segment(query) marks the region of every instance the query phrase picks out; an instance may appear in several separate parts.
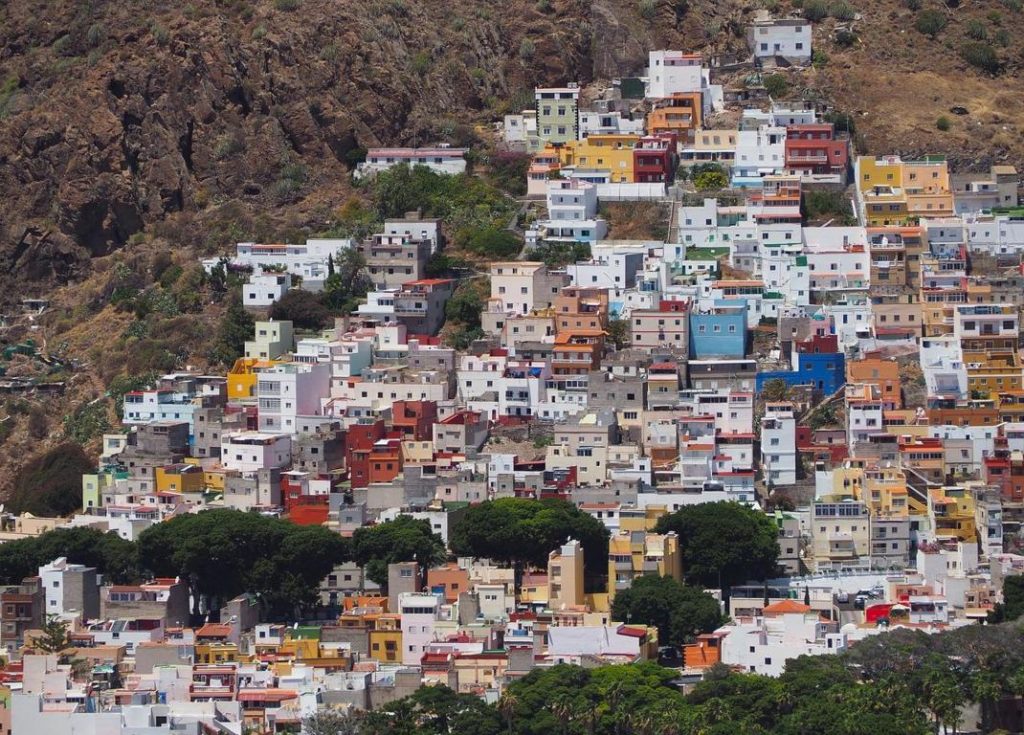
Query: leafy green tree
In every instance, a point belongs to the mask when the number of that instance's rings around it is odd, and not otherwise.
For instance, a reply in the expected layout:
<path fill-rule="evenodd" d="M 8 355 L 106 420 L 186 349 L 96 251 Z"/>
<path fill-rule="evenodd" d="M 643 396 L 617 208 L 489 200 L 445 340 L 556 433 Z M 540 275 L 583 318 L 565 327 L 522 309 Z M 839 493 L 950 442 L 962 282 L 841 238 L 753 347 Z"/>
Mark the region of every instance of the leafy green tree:
<path fill-rule="evenodd" d="M 8 501 L 12 511 L 18 513 L 28 512 L 38 516 L 65 516 L 81 508 L 82 502 L 82 474 L 95 472 L 95 465 L 79 444 L 66 442 L 33 457 L 17 474 Z"/>
<path fill-rule="evenodd" d="M 730 586 L 750 580 L 761 580 L 777 572 L 778 555 L 777 528 L 774 522 L 763 513 L 734 502 L 717 502 L 688 506 L 660 518 L 656 527 L 658 533 L 675 532 L 679 538 L 684 573 L 689 584 L 720 588 L 727 594 Z"/>
<path fill-rule="evenodd" d="M 355 247 L 342 250 L 338 255 L 337 259 L 332 261 L 332 272 L 325 281 L 321 301 L 326 308 L 334 312 L 351 313 L 358 307 L 359 300 L 364 298 L 372 287 L 372 282 L 366 270 L 366 259 Z"/>
<path fill-rule="evenodd" d="M 229 365 L 244 354 L 245 341 L 253 339 L 255 322 L 252 316 L 244 308 L 240 289 L 234 289 L 229 293 L 225 312 L 220 323 L 217 340 L 211 358 L 215 362 L 222 364 Z"/>
<path fill-rule="evenodd" d="M 763 399 L 770 402 L 783 401 L 789 397 L 790 388 L 787 382 L 781 378 L 773 378 L 763 383 L 761 394 Z"/>
<path fill-rule="evenodd" d="M 534 500 L 518 498 L 503 498 L 471 506 L 461 520 L 451 530 L 448 543 L 455 554 L 489 559 L 521 568 L 525 565 L 545 567 L 550 552 L 570 539 L 578 540 L 583 548 L 586 567 L 592 573 L 599 573 L 607 562 L 608 532 L 604 525 L 572 504 L 557 499 Z"/>
<path fill-rule="evenodd" d="M 522 247 L 522 242 L 516 234 L 506 229 L 493 225 L 480 228 L 467 228 L 459 231 L 455 237 L 456 244 L 467 251 L 485 258 L 496 259 L 513 257 L 518 254 Z"/>
<path fill-rule="evenodd" d="M 724 173 L 713 171 L 705 171 L 694 176 L 694 185 L 697 190 L 702 192 L 711 191 L 717 191 L 726 188 L 729 182 L 727 177 Z"/>
<path fill-rule="evenodd" d="M 322 329 L 330 324 L 332 320 L 330 312 L 315 294 L 301 289 L 292 289 L 272 304 L 270 311 L 270 318 L 279 321 L 291 321 L 294 327 L 300 329 L 317 330 Z"/>
<path fill-rule="evenodd" d="M 30 644 L 32 648 L 41 653 L 58 653 L 68 648 L 70 644 L 68 624 L 55 615 L 49 615 L 43 625 L 39 635 L 33 637 Z"/>
<path fill-rule="evenodd" d="M 361 527 L 355 531 L 352 538 L 353 556 L 356 562 L 365 568 L 367 578 L 386 588 L 388 564 L 402 562 L 417 561 L 423 570 L 444 561 L 446 557 L 444 542 L 431 528 L 429 522 L 415 519 L 410 516 L 401 515 L 394 520 L 371 526 Z"/>
<path fill-rule="evenodd" d="M 784 75 L 778 74 L 773 74 L 763 77 L 763 84 L 766 91 L 773 98 L 784 96 L 789 90 L 789 83 Z"/>
<path fill-rule="evenodd" d="M 609 320 L 607 331 L 610 342 L 614 345 L 617 350 L 621 350 L 627 348 L 630 344 L 630 340 L 631 334 L 628 321 L 618 317 L 614 317 Z"/>
<path fill-rule="evenodd" d="M 635 579 L 631 587 L 616 594 L 611 611 L 614 620 L 658 627 L 658 639 L 660 644 L 677 646 L 689 641 L 697 634 L 712 631 L 722 624 L 723 618 L 719 604 L 713 597 L 702 590 L 682 585 L 673 578 L 649 575 Z"/>
<path fill-rule="evenodd" d="M 309 529 L 281 519 L 226 509 L 215 509 L 193 514 L 183 514 L 146 529 L 138 539 L 140 565 L 155 576 L 180 576 L 189 586 L 194 602 L 193 613 L 216 609 L 224 602 L 244 592 L 254 593 L 270 616 L 291 620 L 296 610 L 312 605 L 320 581 L 338 564 L 350 558 L 348 542 L 324 528 Z"/>
<path fill-rule="evenodd" d="M 1008 620 L 1017 620 L 1024 612 L 1024 575 L 1017 575 L 1007 576 L 1004 580 L 1002 609 L 1003 619 Z"/>

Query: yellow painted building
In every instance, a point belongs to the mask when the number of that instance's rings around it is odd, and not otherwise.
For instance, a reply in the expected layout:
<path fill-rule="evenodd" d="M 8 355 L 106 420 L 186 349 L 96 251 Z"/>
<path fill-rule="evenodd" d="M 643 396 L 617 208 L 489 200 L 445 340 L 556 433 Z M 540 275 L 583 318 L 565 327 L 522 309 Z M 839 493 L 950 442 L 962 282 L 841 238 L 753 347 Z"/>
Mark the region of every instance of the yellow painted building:
<path fill-rule="evenodd" d="M 397 626 L 393 628 L 378 629 L 369 631 L 369 657 L 383 663 L 400 663 L 402 659 L 402 632 Z"/>
<path fill-rule="evenodd" d="M 935 218 L 954 216 L 953 198 L 947 161 L 939 157 L 929 157 L 916 161 L 904 161 L 898 156 L 873 157 L 862 156 L 857 158 L 855 166 L 857 190 L 863 216 L 868 226 L 880 226 L 910 224 L 922 217 Z"/>
<path fill-rule="evenodd" d="M 673 533 L 661 534 L 640 531 L 628 532 L 621 532 L 610 539 L 608 557 L 608 592 L 609 604 L 613 601 L 616 592 L 630 587 L 636 578 L 647 575 L 668 576 L 681 582 L 683 577 L 682 560 L 677 536 Z"/>
<path fill-rule="evenodd" d="M 960 541 L 974 541 L 976 537 L 976 512 L 974 496 L 965 487 L 943 487 L 929 490 L 928 500 L 929 512 L 936 537 L 941 540 L 955 538 Z"/>
<path fill-rule="evenodd" d="M 1015 351 L 973 351 L 964 351 L 963 358 L 967 370 L 968 388 L 972 395 L 979 394 L 993 397 L 1004 391 L 1020 391 L 1024 386 L 1022 379 L 1022 364 L 1019 354 Z"/>
<path fill-rule="evenodd" d="M 611 183 L 629 183 L 634 181 L 634 151 L 640 140 L 640 136 L 631 134 L 594 134 L 580 141 L 571 141 L 562 146 L 559 152 L 562 167 L 571 166 L 581 169 L 608 171 Z"/>
<path fill-rule="evenodd" d="M 176 464 L 156 468 L 154 473 L 157 492 L 180 493 L 196 493 L 201 492 L 205 489 L 204 473 L 201 467 L 191 464 Z"/>
<path fill-rule="evenodd" d="M 254 358 L 238 358 L 227 374 L 227 397 L 229 401 L 237 401 L 255 398 L 255 391 L 258 373 L 272 367 L 280 361 L 272 360 L 265 360 Z"/>
<path fill-rule="evenodd" d="M 195 663 L 206 664 L 211 664 L 243 661 L 245 657 L 241 656 L 237 645 L 233 643 L 219 642 L 212 642 L 198 643 L 194 645 Z"/>
<path fill-rule="evenodd" d="M 643 508 L 621 508 L 619 512 L 620 523 L 619 528 L 623 531 L 653 531 L 659 518 L 668 513 L 667 506 L 659 505 L 649 505 Z"/>

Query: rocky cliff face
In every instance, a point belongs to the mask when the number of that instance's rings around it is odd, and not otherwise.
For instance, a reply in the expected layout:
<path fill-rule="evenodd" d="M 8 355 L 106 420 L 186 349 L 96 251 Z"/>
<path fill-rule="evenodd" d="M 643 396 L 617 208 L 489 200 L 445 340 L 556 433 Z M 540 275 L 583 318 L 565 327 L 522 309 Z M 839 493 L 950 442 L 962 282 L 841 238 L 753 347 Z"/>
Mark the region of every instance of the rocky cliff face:
<path fill-rule="evenodd" d="M 447 4 L 417 0 L 226 2 L 212 0 L 154 12 L 143 2 L 49 2 L 7 4 L 0 12 L 0 187 L 6 196 L 0 231 L 0 283 L 66 281 L 82 274 L 91 258 L 121 247 L 137 232 L 177 211 L 201 212 L 232 200 L 252 210 L 287 209 L 313 190 L 343 191 L 352 150 L 362 145 L 422 143 L 436 139 L 485 108 L 523 95 L 536 82 L 591 79 L 592 7 L 581 1 Z M 621 28 L 615 22 L 601 21 L 601 28 Z"/>

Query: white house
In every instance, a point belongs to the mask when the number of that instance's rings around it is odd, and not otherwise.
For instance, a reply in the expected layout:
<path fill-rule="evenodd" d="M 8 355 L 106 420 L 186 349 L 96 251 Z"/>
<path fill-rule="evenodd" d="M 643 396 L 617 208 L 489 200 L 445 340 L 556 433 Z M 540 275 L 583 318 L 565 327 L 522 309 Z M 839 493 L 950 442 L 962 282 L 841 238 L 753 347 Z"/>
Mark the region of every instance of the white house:
<path fill-rule="evenodd" d="M 701 91 L 703 78 L 702 67 L 702 58 L 700 54 L 689 54 L 673 50 L 658 50 L 649 52 L 649 61 L 647 71 L 646 98 L 651 99 L 667 98 L 673 95 Z"/>
<path fill-rule="evenodd" d="M 781 57 L 792 63 L 805 64 L 810 63 L 812 52 L 812 26 L 809 21 L 801 19 L 768 19 L 764 20 L 756 20 L 748 31 L 748 40 L 755 58 L 761 59 Z"/>
<path fill-rule="evenodd" d="M 743 671 L 771 676 L 779 676 L 784 672 L 786 662 L 802 655 L 821 655 L 842 653 L 847 647 L 847 636 L 838 630 L 838 623 L 825 620 L 809 606 L 793 600 L 784 600 L 765 606 L 762 617 L 746 618 L 740 617 L 735 622 L 718 629 L 717 633 L 726 633 L 721 641 L 721 660 L 725 665 L 742 667 Z"/>
<path fill-rule="evenodd" d="M 776 486 L 795 484 L 797 479 L 798 454 L 796 444 L 796 420 L 793 405 L 789 403 L 776 403 L 768 402 L 765 407 L 765 414 L 761 424 L 761 460 L 766 480 Z"/>
<path fill-rule="evenodd" d="M 387 170 L 397 165 L 405 164 L 411 167 L 424 166 L 439 174 L 455 175 L 466 171 L 466 149 L 443 146 L 432 148 L 375 148 L 369 150 L 365 161 L 358 164 L 354 174 L 354 178 L 360 178 Z"/>
<path fill-rule="evenodd" d="M 285 295 L 292 286 L 292 276 L 288 273 L 281 274 L 269 273 L 258 274 L 254 273 L 243 287 L 243 306 L 251 308 L 263 308 L 268 307 Z"/>
<path fill-rule="evenodd" d="M 433 595 L 413 593 L 400 593 L 399 598 L 399 611 L 401 615 L 402 645 L 402 664 L 408 666 L 419 666 L 425 649 L 434 639 L 435 628 L 438 618 L 439 598 Z"/>
<path fill-rule="evenodd" d="M 291 463 L 291 436 L 286 434 L 274 434 L 251 431 L 224 434 L 221 441 L 221 462 L 225 469 L 248 473 L 262 469 L 283 468 Z"/>
<path fill-rule="evenodd" d="M 330 367 L 325 364 L 292 362 L 277 365 L 259 373 L 256 389 L 258 404 L 258 425 L 261 432 L 291 434 L 296 433 L 300 416 L 315 416 L 323 414 L 322 403 L 330 397 L 331 383 Z"/>
<path fill-rule="evenodd" d="M 528 243 L 540 239 L 557 242 L 572 242 L 591 243 L 603 239 L 608 229 L 606 221 L 597 216 L 598 196 L 595 184 L 572 179 L 563 179 L 548 182 L 546 190 L 548 213 L 547 219 L 538 221 L 534 230 L 527 235 Z"/>

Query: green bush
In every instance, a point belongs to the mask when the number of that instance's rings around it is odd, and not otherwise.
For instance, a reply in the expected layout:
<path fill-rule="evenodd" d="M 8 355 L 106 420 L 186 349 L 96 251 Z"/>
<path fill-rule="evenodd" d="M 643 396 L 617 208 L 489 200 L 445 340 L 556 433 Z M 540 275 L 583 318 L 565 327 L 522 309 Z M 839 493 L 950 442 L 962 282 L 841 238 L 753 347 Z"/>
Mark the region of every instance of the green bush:
<path fill-rule="evenodd" d="M 819 49 L 815 49 L 812 54 L 812 65 L 817 69 L 822 69 L 827 65 L 829 58 L 827 54 Z"/>
<path fill-rule="evenodd" d="M 154 39 L 160 45 L 166 45 L 170 39 L 170 33 L 166 28 L 154 22 L 151 26 L 150 31 Z"/>
<path fill-rule="evenodd" d="M 936 128 L 940 131 L 944 132 L 950 130 L 951 126 L 951 123 L 948 117 L 944 116 L 940 116 L 936 122 Z"/>
<path fill-rule="evenodd" d="M 419 76 L 424 76 L 430 70 L 432 63 L 430 53 L 424 49 L 416 53 L 413 57 L 410 64 L 412 71 Z"/>
<path fill-rule="evenodd" d="M 215 143 L 213 151 L 215 158 L 222 160 L 233 156 L 244 150 L 244 143 L 240 137 L 232 134 L 226 134 L 219 137 Z"/>
<path fill-rule="evenodd" d="M 695 175 L 694 180 L 695 188 L 699 191 L 715 191 L 723 189 L 728 186 L 728 179 L 724 173 L 713 171 L 706 171 Z"/>
<path fill-rule="evenodd" d="M 993 42 L 1002 47 L 1007 47 L 1010 42 L 1010 35 L 1007 29 L 1000 29 L 993 35 Z"/>
<path fill-rule="evenodd" d="M 458 244 L 467 251 L 486 258 L 507 258 L 516 256 L 521 249 L 522 243 L 514 233 L 505 229 L 495 226 L 489 226 L 484 228 L 462 231 L 456 237 Z"/>
<path fill-rule="evenodd" d="M 966 33 L 971 38 L 980 41 L 986 40 L 988 35 L 987 30 L 983 22 L 977 19 L 971 19 L 967 25 Z"/>
<path fill-rule="evenodd" d="M 976 41 L 966 43 L 961 49 L 961 55 L 963 59 L 973 66 L 990 74 L 997 74 L 1000 69 L 1000 62 L 994 49 L 986 43 Z"/>
<path fill-rule="evenodd" d="M 647 20 L 651 20 L 656 16 L 658 4 L 657 0 L 639 0 L 638 5 L 638 11 L 641 17 Z"/>
<path fill-rule="evenodd" d="M 837 20 L 847 22 L 855 19 L 857 12 L 855 8 L 844 0 L 839 0 L 831 5 L 829 9 L 829 14 Z"/>
<path fill-rule="evenodd" d="M 763 78 L 762 83 L 767 93 L 774 98 L 783 96 L 789 91 L 789 84 L 785 76 L 778 74 L 771 74 Z"/>
<path fill-rule="evenodd" d="M 1001 0 L 1003 5 L 1009 9 L 1014 12 L 1020 12 L 1024 6 L 1024 2 L 1021 0 Z"/>
<path fill-rule="evenodd" d="M 535 51 L 535 44 L 530 38 L 523 38 L 520 44 L 519 51 L 519 56 L 524 60 L 529 60 L 533 58 Z"/>
<path fill-rule="evenodd" d="M 857 41 L 857 37 L 855 33 L 846 29 L 840 29 L 836 31 L 834 40 L 837 46 L 844 48 L 849 48 Z"/>
<path fill-rule="evenodd" d="M 921 12 L 917 18 L 914 25 L 915 29 L 922 34 L 934 39 L 946 26 L 948 22 L 946 15 L 942 12 L 935 9 L 930 8 Z"/>
<path fill-rule="evenodd" d="M 316 330 L 324 328 L 332 322 L 332 317 L 330 313 L 317 296 L 311 292 L 299 289 L 292 289 L 272 304 L 270 311 L 270 318 L 279 321 L 292 321 L 294 327 L 301 329 Z"/>
<path fill-rule="evenodd" d="M 285 12 L 290 12 L 299 8 L 299 0 L 275 0 L 274 5 L 277 10 Z"/>
<path fill-rule="evenodd" d="M 805 19 L 812 22 L 816 22 L 825 19 L 829 14 L 829 7 L 825 0 L 806 0 L 803 5 L 802 12 Z"/>
<path fill-rule="evenodd" d="M 921 0 L 904 0 L 904 5 L 910 10 L 915 12 L 921 9 L 922 5 Z"/>

